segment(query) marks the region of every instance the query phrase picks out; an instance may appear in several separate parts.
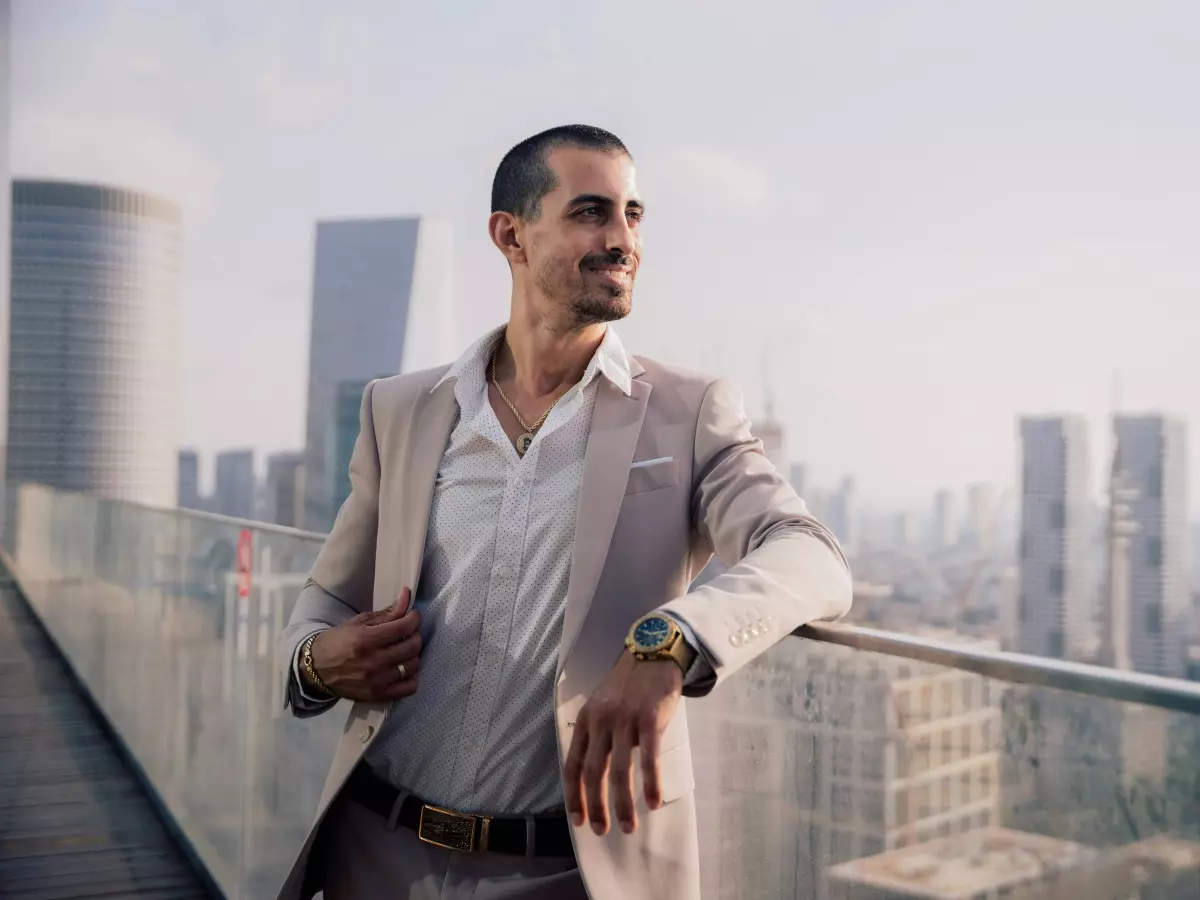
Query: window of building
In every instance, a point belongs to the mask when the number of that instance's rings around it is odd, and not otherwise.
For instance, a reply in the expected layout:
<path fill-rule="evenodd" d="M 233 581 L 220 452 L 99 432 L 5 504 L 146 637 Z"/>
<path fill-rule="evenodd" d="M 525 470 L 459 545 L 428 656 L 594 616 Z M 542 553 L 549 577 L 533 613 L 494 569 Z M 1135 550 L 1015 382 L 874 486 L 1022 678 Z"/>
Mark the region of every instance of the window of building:
<path fill-rule="evenodd" d="M 932 814 L 931 793 L 931 787 L 929 783 L 923 783 L 917 789 L 917 814 L 920 819 L 928 818 Z"/>
<path fill-rule="evenodd" d="M 832 740 L 832 765 L 834 777 L 848 778 L 853 774 L 853 758 L 854 748 L 850 737 L 843 735 L 835 735 Z"/>
<path fill-rule="evenodd" d="M 1050 527 L 1059 530 L 1064 529 L 1066 524 L 1065 503 L 1061 500 L 1055 500 L 1051 502 L 1049 510 L 1049 520 Z"/>
<path fill-rule="evenodd" d="M 1162 566 L 1163 558 L 1163 549 L 1161 537 L 1149 536 L 1146 542 L 1146 560 L 1148 565 L 1157 568 Z"/>
<path fill-rule="evenodd" d="M 836 823 L 851 823 L 854 818 L 854 790 L 848 786 L 840 784 L 833 784 L 832 789 L 831 803 L 832 807 L 832 820 Z"/>
<path fill-rule="evenodd" d="M 925 684 L 920 689 L 920 700 L 918 712 L 919 719 L 922 721 L 928 721 L 932 718 L 933 702 L 933 686 L 929 684 Z"/>
<path fill-rule="evenodd" d="M 1062 632 L 1058 630 L 1051 630 L 1048 634 L 1048 656 L 1055 658 L 1063 658 L 1065 649 L 1064 644 L 1064 637 Z"/>
<path fill-rule="evenodd" d="M 959 739 L 960 743 L 958 750 L 961 755 L 960 759 L 971 756 L 973 752 L 972 729 L 970 725 L 964 725 L 960 727 Z"/>
<path fill-rule="evenodd" d="M 955 708 L 954 703 L 955 686 L 954 681 L 945 678 L 942 682 L 940 692 L 940 703 L 938 712 L 939 716 L 944 718 L 954 715 Z"/>
<path fill-rule="evenodd" d="M 864 779 L 873 780 L 882 780 L 884 776 L 886 741 L 882 738 L 868 738 L 860 741 L 860 774 Z"/>
<path fill-rule="evenodd" d="M 931 766 L 931 758 L 929 737 L 925 735 L 917 739 L 914 746 L 911 761 L 910 776 L 918 776 L 930 770 Z"/>
<path fill-rule="evenodd" d="M 1163 493 L 1163 470 L 1161 464 L 1154 464 L 1147 472 L 1145 486 L 1145 497 L 1152 499 L 1158 499 L 1162 497 Z"/>
<path fill-rule="evenodd" d="M 906 786 L 896 790 L 893 795 L 895 822 L 896 826 L 904 825 L 910 821 L 909 795 L 909 790 Z"/>
<path fill-rule="evenodd" d="M 1061 565 L 1054 565 L 1049 568 L 1048 575 L 1048 590 L 1051 596 L 1058 598 L 1063 596 L 1065 585 L 1064 571 Z"/>
<path fill-rule="evenodd" d="M 953 745 L 954 741 L 954 729 L 950 728 L 945 728 L 941 734 L 941 765 L 947 765 L 953 763 L 959 756 Z"/>
<path fill-rule="evenodd" d="M 1162 608 L 1160 603 L 1156 601 L 1147 601 L 1145 605 L 1145 623 L 1146 631 L 1150 634 L 1161 634 L 1162 630 Z"/>
<path fill-rule="evenodd" d="M 861 816 L 866 823 L 872 826 L 878 826 L 883 823 L 885 814 L 884 809 L 884 795 L 881 789 L 867 789 L 862 792 Z"/>

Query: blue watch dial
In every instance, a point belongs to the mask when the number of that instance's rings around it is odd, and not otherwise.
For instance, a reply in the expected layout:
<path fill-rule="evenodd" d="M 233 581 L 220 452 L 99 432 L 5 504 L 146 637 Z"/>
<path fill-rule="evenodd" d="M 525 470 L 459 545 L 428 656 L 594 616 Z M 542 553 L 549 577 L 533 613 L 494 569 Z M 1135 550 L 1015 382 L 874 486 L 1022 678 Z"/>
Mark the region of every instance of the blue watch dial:
<path fill-rule="evenodd" d="M 655 650 L 662 646 L 670 636 L 671 632 L 670 624 L 664 617 L 657 616 L 646 619 L 634 629 L 633 638 L 639 649 L 650 650 Z"/>

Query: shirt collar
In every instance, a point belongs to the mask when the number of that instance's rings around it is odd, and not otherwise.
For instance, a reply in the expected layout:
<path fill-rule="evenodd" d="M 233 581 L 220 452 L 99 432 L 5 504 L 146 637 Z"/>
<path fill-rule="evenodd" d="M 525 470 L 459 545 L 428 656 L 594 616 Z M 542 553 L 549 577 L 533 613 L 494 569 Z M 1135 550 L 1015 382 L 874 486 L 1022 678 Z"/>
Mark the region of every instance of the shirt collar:
<path fill-rule="evenodd" d="M 454 391 L 461 407 L 465 407 L 464 399 L 474 396 L 486 386 L 488 375 L 487 369 L 497 342 L 502 338 L 505 326 L 499 326 L 478 339 L 447 371 L 434 386 L 431 392 L 436 390 L 445 382 L 453 378 L 459 380 Z M 602 341 L 586 368 L 580 383 L 581 387 L 586 387 L 600 373 L 628 397 L 632 391 L 632 379 L 630 361 L 622 343 L 610 324 Z"/>

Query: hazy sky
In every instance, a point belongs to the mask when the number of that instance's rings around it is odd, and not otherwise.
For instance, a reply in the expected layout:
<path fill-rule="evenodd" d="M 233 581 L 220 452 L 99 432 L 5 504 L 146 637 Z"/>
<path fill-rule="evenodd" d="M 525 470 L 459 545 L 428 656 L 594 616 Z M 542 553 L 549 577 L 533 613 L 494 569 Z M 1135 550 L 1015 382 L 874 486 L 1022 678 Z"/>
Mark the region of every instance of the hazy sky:
<path fill-rule="evenodd" d="M 507 316 L 507 273 L 485 233 L 493 168 L 509 145 L 544 127 L 579 120 L 615 130 L 636 154 L 649 210 L 644 264 L 623 338 L 632 351 L 736 377 L 752 414 L 761 409 L 768 376 L 794 459 L 807 461 L 819 483 L 853 472 L 869 501 L 926 505 L 934 488 L 1016 476 L 1016 415 L 1071 410 L 1091 417 L 1097 468 L 1108 452 L 1105 424 L 1113 369 L 1121 368 L 1126 406 L 1169 410 L 1200 424 L 1200 3 L 1139 0 L 738 2 L 474 3 L 14 0 L 14 174 L 100 180 L 161 192 L 181 203 L 185 218 L 182 442 L 208 452 L 235 444 L 267 451 L 300 447 L 303 432 L 314 220 L 321 217 L 426 213 L 450 216 L 455 226 L 460 342 Z M 1200 435 L 1193 434 L 1191 497 L 1200 502 Z"/>

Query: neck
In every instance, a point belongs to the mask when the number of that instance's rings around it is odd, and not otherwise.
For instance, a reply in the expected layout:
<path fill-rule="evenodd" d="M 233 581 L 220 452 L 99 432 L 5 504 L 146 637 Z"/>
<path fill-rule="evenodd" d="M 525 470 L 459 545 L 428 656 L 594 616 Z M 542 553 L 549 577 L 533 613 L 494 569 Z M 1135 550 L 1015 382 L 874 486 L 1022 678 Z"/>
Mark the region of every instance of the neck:
<path fill-rule="evenodd" d="M 562 328 L 538 317 L 520 314 L 515 305 L 497 354 L 497 377 L 504 381 L 512 380 L 518 393 L 536 398 L 558 393 L 579 381 L 605 335 L 606 325 L 592 324 L 577 328 Z"/>

